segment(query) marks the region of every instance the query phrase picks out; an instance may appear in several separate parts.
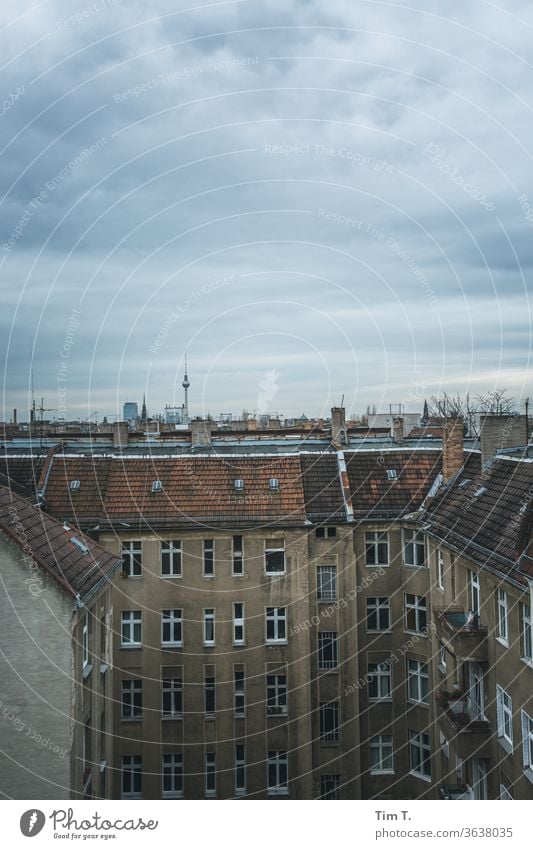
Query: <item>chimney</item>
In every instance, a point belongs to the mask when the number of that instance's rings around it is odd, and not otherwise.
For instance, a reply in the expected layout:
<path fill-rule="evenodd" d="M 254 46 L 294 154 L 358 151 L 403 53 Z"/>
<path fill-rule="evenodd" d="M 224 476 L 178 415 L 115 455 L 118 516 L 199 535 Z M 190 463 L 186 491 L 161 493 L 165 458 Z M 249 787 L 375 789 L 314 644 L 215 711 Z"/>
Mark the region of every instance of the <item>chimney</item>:
<path fill-rule="evenodd" d="M 401 417 L 395 417 L 393 420 L 393 437 L 395 444 L 402 445 L 404 441 L 404 419 Z"/>
<path fill-rule="evenodd" d="M 333 407 L 331 410 L 331 440 L 333 445 L 336 446 L 346 445 L 348 441 L 345 417 L 345 407 Z"/>
<path fill-rule="evenodd" d="M 13 413 L 13 423 L 16 427 L 17 423 L 17 408 L 14 408 Z"/>
<path fill-rule="evenodd" d="M 483 467 L 501 450 L 527 446 L 528 442 L 527 419 L 526 415 L 501 415 L 487 414 L 482 416 L 480 421 L 481 433 L 481 458 Z"/>
<path fill-rule="evenodd" d="M 211 422 L 201 419 L 195 419 L 190 422 L 191 440 L 192 447 L 211 446 Z"/>
<path fill-rule="evenodd" d="M 459 416 L 454 416 L 446 418 L 443 430 L 443 477 L 445 482 L 447 482 L 460 471 L 464 464 L 464 427 L 463 418 Z"/>
<path fill-rule="evenodd" d="M 128 443 L 128 426 L 127 422 L 118 421 L 118 422 L 113 423 L 113 446 L 119 448 L 123 447 L 127 447 Z"/>

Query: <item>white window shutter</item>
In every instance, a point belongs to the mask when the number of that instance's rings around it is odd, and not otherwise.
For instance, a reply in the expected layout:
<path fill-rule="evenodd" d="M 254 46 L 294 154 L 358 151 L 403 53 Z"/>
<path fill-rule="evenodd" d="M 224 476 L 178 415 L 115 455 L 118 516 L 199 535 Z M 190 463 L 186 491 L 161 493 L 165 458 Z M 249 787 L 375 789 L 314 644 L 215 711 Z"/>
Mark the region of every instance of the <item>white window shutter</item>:
<path fill-rule="evenodd" d="M 529 759 L 529 715 L 522 710 L 521 713 L 522 739 L 522 748 L 523 766 L 525 770 L 530 766 Z"/>
<path fill-rule="evenodd" d="M 503 706 L 503 693 L 502 688 L 497 685 L 496 690 L 497 721 L 497 730 L 498 736 L 503 736 L 504 729 Z"/>

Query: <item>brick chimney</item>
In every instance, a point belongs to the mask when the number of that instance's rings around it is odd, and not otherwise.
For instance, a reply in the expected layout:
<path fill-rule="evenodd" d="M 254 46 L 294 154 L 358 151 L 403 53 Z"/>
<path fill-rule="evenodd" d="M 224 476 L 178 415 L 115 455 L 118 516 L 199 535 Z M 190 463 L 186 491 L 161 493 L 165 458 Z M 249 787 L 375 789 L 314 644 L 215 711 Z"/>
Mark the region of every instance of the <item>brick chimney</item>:
<path fill-rule="evenodd" d="M 118 421 L 113 423 L 113 446 L 119 448 L 123 447 L 127 447 L 128 443 L 128 426 L 127 422 Z"/>
<path fill-rule="evenodd" d="M 191 440 L 192 447 L 209 446 L 211 445 L 211 422 L 201 419 L 195 419 L 190 422 Z"/>
<path fill-rule="evenodd" d="M 17 408 L 14 408 L 13 413 L 13 424 L 16 425 L 17 425 Z"/>
<path fill-rule="evenodd" d="M 404 441 L 404 437 L 405 433 L 404 428 L 404 419 L 401 417 L 395 417 L 393 420 L 393 437 L 395 444 L 402 445 Z"/>
<path fill-rule="evenodd" d="M 464 427 L 463 418 L 459 416 L 452 416 L 445 420 L 443 432 L 443 478 L 446 483 L 456 474 L 460 471 L 464 464 Z"/>
<path fill-rule="evenodd" d="M 331 410 L 331 423 L 332 427 L 331 438 L 332 444 L 336 446 L 346 445 L 348 441 L 345 416 L 345 407 L 333 407 Z"/>
<path fill-rule="evenodd" d="M 494 415 L 488 414 L 482 416 L 480 421 L 481 433 L 481 457 L 483 468 L 500 450 L 527 446 L 528 442 L 527 417 L 523 415 Z"/>

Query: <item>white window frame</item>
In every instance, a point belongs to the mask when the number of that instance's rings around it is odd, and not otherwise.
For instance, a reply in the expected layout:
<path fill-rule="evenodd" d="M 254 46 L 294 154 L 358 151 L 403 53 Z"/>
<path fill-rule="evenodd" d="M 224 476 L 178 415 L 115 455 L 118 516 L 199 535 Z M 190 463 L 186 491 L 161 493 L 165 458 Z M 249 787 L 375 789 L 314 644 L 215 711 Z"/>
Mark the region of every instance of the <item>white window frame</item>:
<path fill-rule="evenodd" d="M 422 530 L 403 528 L 403 562 L 406 567 L 413 568 L 424 568 L 426 564 L 426 537 Z M 411 560 L 408 559 L 408 550 L 412 555 Z"/>
<path fill-rule="evenodd" d="M 410 633 L 423 634 L 427 633 L 428 610 L 427 609 L 427 597 L 405 592 L 404 597 L 404 608 L 405 630 Z M 409 628 L 408 623 L 409 611 L 414 611 L 415 625 L 415 629 Z M 424 628 L 420 628 L 422 614 L 425 616 Z M 408 601 L 408 597 L 414 599 L 414 601 Z"/>
<path fill-rule="evenodd" d="M 469 569 L 469 597 L 471 610 L 476 616 L 480 617 L 481 599 L 481 593 L 479 573 Z"/>
<path fill-rule="evenodd" d="M 121 720 L 133 720 L 138 721 L 142 719 L 143 706 L 142 705 L 142 698 L 143 694 L 142 679 L 137 678 L 135 679 L 121 679 Z M 138 705 L 136 703 L 136 696 L 140 696 Z M 129 695 L 129 701 L 124 698 Z"/>
<path fill-rule="evenodd" d="M 441 672 L 445 673 L 447 669 L 447 653 L 446 646 L 441 641 L 439 644 L 439 648 L 438 667 Z"/>
<path fill-rule="evenodd" d="M 394 757 L 393 734 L 381 734 L 370 737 L 369 746 L 369 752 L 370 774 L 375 775 L 387 775 L 394 774 Z M 373 753 L 377 753 L 376 762 L 374 765 Z"/>
<path fill-rule="evenodd" d="M 85 614 L 83 622 L 82 631 L 82 665 L 84 670 L 89 664 L 90 655 L 89 652 L 89 629 L 88 616 L 89 615 Z"/>
<path fill-rule="evenodd" d="M 205 608 L 203 611 L 203 646 L 215 646 L 216 642 L 216 633 L 215 624 L 216 608 Z M 212 624 L 212 638 L 208 638 L 208 625 Z"/>
<path fill-rule="evenodd" d="M 407 693 L 409 702 L 429 706 L 429 667 L 428 663 L 412 658 L 407 658 Z"/>
<path fill-rule="evenodd" d="M 244 602 L 233 602 L 233 624 L 232 628 L 233 632 L 233 646 L 240 646 L 245 645 L 245 606 Z"/>
<path fill-rule="evenodd" d="M 481 665 L 475 662 L 468 662 L 467 672 L 468 676 L 468 695 L 467 699 L 468 711 L 470 718 L 474 720 L 485 720 L 485 680 L 484 671 Z"/>
<path fill-rule="evenodd" d="M 206 798 L 214 798 L 217 794 L 217 784 L 216 761 L 216 752 L 206 751 L 204 757 L 204 790 Z"/>
<path fill-rule="evenodd" d="M 326 631 L 319 631 L 317 636 L 318 654 L 318 669 L 321 671 L 329 671 L 337 669 L 339 665 L 339 645 L 338 632 Z M 326 658 L 328 647 L 330 650 L 331 658 Z"/>
<path fill-rule="evenodd" d="M 162 679 L 161 690 L 161 696 L 162 700 L 161 704 L 162 716 L 163 719 L 175 719 L 183 716 L 183 682 L 182 677 L 177 676 Z M 165 711 L 165 694 L 170 696 L 171 711 Z M 179 700 L 179 704 L 182 710 L 175 710 L 177 700 Z"/>
<path fill-rule="evenodd" d="M 337 598 L 337 566 L 330 564 L 319 564 L 317 567 L 317 600 L 325 602 L 332 601 Z M 326 580 L 323 579 L 325 575 Z"/>
<path fill-rule="evenodd" d="M 287 644 L 287 609 L 284 605 L 283 607 L 269 607 L 265 608 L 265 625 L 266 627 L 265 636 L 267 644 Z M 273 623 L 274 636 L 268 637 L 268 627 L 269 623 Z M 280 636 L 280 630 L 283 630 L 283 636 Z M 272 611 L 271 615 L 268 611 Z"/>
<path fill-rule="evenodd" d="M 445 589 L 444 582 L 444 555 L 442 550 L 439 546 L 435 551 L 436 557 L 436 570 L 437 588 L 443 593 Z"/>
<path fill-rule="evenodd" d="M 428 734 L 409 729 L 409 770 L 410 774 L 427 782 L 431 782 L 431 753 L 430 738 Z M 425 772 L 423 768 L 425 764 L 429 764 L 429 772 Z"/>
<path fill-rule="evenodd" d="M 497 619 L 497 635 L 496 639 L 503 645 L 508 647 L 509 643 L 509 621 L 508 600 L 508 596 L 506 591 L 499 587 L 498 587 L 496 591 Z"/>
<path fill-rule="evenodd" d="M 529 666 L 533 666 L 533 633 L 531 613 L 531 608 L 529 604 L 521 603 L 520 607 L 521 623 L 521 660 Z"/>
<path fill-rule="evenodd" d="M 388 632 L 391 628 L 391 612 L 390 597 L 379 596 L 377 597 L 367 596 L 366 601 L 366 630 L 370 633 Z M 376 619 L 376 626 L 381 624 L 381 611 L 387 611 L 387 627 L 385 628 L 380 627 L 372 628 L 369 627 L 369 621 L 370 615 L 374 614 Z"/>
<path fill-rule="evenodd" d="M 242 535 L 233 535 L 232 540 L 232 576 L 242 576 L 244 573 L 244 539 Z M 236 540 L 240 540 L 240 549 L 236 543 Z"/>
<path fill-rule="evenodd" d="M 488 767 L 486 761 L 481 758 L 476 758 L 472 760 L 472 788 L 475 800 L 488 800 Z"/>
<path fill-rule="evenodd" d="M 142 646 L 142 611 L 137 610 L 121 611 L 121 648 L 137 648 Z M 128 629 L 130 638 L 125 640 L 125 628 Z M 136 631 L 138 631 L 139 638 L 137 641 L 135 638 Z"/>
<path fill-rule="evenodd" d="M 526 711 L 521 710 L 522 753 L 522 764 L 524 772 L 529 781 L 533 784 L 533 717 L 529 715 Z"/>
<path fill-rule="evenodd" d="M 266 712 L 268 716 L 275 715 L 286 715 L 288 712 L 288 696 L 287 677 L 286 673 L 272 672 L 266 672 Z"/>
<path fill-rule="evenodd" d="M 121 555 L 124 573 L 131 578 L 138 578 L 142 577 L 142 540 L 123 540 L 121 543 Z"/>
<path fill-rule="evenodd" d="M 264 573 L 268 576 L 278 576 L 286 574 L 286 549 L 285 538 L 271 538 L 264 541 Z M 283 552 L 283 569 L 277 569 L 268 568 L 268 554 L 273 553 Z"/>
<path fill-rule="evenodd" d="M 169 578 L 182 577 L 182 553 L 181 540 L 162 540 L 160 543 L 160 572 L 162 578 Z M 164 571 L 164 560 L 168 557 L 168 567 L 169 571 Z"/>
<path fill-rule="evenodd" d="M 289 795 L 288 752 L 283 750 L 269 750 L 267 754 L 267 792 L 269 796 Z M 275 783 L 270 784 L 271 770 L 273 766 L 275 777 Z M 283 780 L 283 773 L 285 773 L 285 780 Z"/>
<path fill-rule="evenodd" d="M 246 678 L 244 669 L 234 669 L 233 674 L 234 696 L 234 716 L 237 718 L 243 718 L 246 713 Z"/>
<path fill-rule="evenodd" d="M 161 646 L 172 646 L 179 647 L 183 646 L 183 613 L 182 609 L 166 609 L 161 611 Z M 165 630 L 169 630 L 170 639 L 165 639 Z M 180 635 L 176 640 L 176 631 Z"/>
<path fill-rule="evenodd" d="M 234 767 L 235 796 L 244 796 L 246 793 L 246 749 L 244 743 L 235 743 L 234 754 L 235 758 Z"/>
<path fill-rule="evenodd" d="M 513 749 L 513 716 L 512 697 L 497 683 L 496 688 L 497 728 L 497 733 L 498 741 L 509 754 Z"/>
<path fill-rule="evenodd" d="M 184 782 L 183 755 L 180 753 L 163 753 L 161 763 L 161 794 L 163 799 L 179 798 L 183 798 L 184 794 L 183 786 Z M 170 779 L 171 789 L 165 790 L 165 778 Z"/>
<path fill-rule="evenodd" d="M 202 540 L 202 573 L 203 577 L 211 578 L 215 578 L 215 540 L 212 538 Z M 206 566 L 209 559 L 211 571 L 206 571 Z M 210 554 L 210 558 L 205 557 Z"/>
<path fill-rule="evenodd" d="M 140 755 L 123 755 L 121 761 L 121 799 L 142 799 L 142 759 Z M 124 788 L 126 774 L 129 774 L 131 784 L 131 788 L 135 788 L 136 780 L 134 779 L 139 778 L 139 789 L 131 789 L 126 791 Z"/>
<path fill-rule="evenodd" d="M 385 567 L 390 565 L 390 547 L 389 532 L 380 530 L 366 530 L 364 539 L 365 545 L 365 566 L 369 567 L 378 566 L 383 566 Z"/>
<path fill-rule="evenodd" d="M 383 701 L 392 701 L 392 668 L 389 661 L 369 662 L 367 668 L 367 686 L 368 700 L 372 702 Z M 371 694 L 374 684 L 376 689 L 376 695 Z"/>

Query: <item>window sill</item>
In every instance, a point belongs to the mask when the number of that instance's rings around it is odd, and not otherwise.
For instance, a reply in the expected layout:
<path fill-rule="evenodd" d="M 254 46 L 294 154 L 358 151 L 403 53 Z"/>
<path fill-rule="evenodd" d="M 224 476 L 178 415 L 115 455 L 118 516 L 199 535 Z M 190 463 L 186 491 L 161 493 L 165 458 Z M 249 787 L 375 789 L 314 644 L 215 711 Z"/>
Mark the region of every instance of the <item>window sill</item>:
<path fill-rule="evenodd" d="M 93 669 L 93 665 L 89 663 L 84 665 L 82 671 L 83 679 L 84 681 L 88 679 L 91 675 Z"/>
<path fill-rule="evenodd" d="M 273 578 L 279 577 L 283 577 L 287 575 L 286 571 L 282 571 L 284 572 L 265 572 L 264 575 L 266 577 L 275 577 Z"/>
<path fill-rule="evenodd" d="M 128 723 L 128 724 L 133 723 L 142 723 L 142 716 L 136 717 L 127 717 L 121 716 L 121 722 Z"/>
<path fill-rule="evenodd" d="M 243 641 L 239 641 L 241 642 L 233 642 L 233 647 L 238 648 L 246 647 L 246 643 Z"/>
<path fill-rule="evenodd" d="M 429 702 L 425 702 L 420 700 L 410 699 L 407 700 L 407 701 L 409 705 L 427 708 L 429 708 Z"/>
<path fill-rule="evenodd" d="M 267 714 L 266 712 L 267 719 L 276 718 L 280 718 L 287 717 L 288 715 L 288 710 L 282 710 L 269 712 L 267 708 Z"/>
<path fill-rule="evenodd" d="M 203 645 L 204 648 L 215 648 L 216 645 L 215 642 L 204 642 Z"/>
<path fill-rule="evenodd" d="M 120 648 L 123 649 L 130 651 L 133 650 L 141 650 L 142 648 L 142 644 L 121 644 Z"/>
<path fill-rule="evenodd" d="M 501 637 L 496 637 L 496 642 L 498 642 L 501 646 L 505 648 L 509 648 L 509 642 L 503 638 Z"/>
<path fill-rule="evenodd" d="M 430 785 L 432 780 L 430 776 L 425 775 L 418 773 L 414 771 L 410 771 L 409 774 L 410 775 L 427 783 Z"/>
<path fill-rule="evenodd" d="M 523 663 L 530 668 L 533 668 L 533 658 L 523 657 L 520 658 Z"/>
<path fill-rule="evenodd" d="M 209 799 L 216 799 L 217 793 L 216 795 L 216 791 L 205 792 L 204 797 L 204 798 Z"/>
<path fill-rule="evenodd" d="M 234 714 L 234 719 L 237 720 L 243 720 L 246 718 L 246 714 L 244 713 L 237 713 L 239 714 Z"/>
<path fill-rule="evenodd" d="M 368 701 L 371 704 L 383 703 L 387 703 L 391 704 L 393 701 L 392 697 L 384 697 L 382 698 L 378 697 L 369 697 Z"/>
<path fill-rule="evenodd" d="M 172 721 L 179 721 L 183 720 L 183 713 L 179 714 L 171 715 L 162 715 L 161 720 L 165 722 Z"/>
<path fill-rule="evenodd" d="M 178 578 L 179 579 L 183 578 L 183 574 L 172 574 L 166 575 L 161 574 L 160 577 L 165 580 Z M 174 798 L 180 798 L 178 797 L 171 797 Z"/>
<path fill-rule="evenodd" d="M 318 598 L 317 596 L 317 600 L 318 604 L 330 604 L 337 601 L 337 596 L 328 599 L 324 598 Z"/>
<path fill-rule="evenodd" d="M 284 646 L 288 645 L 288 640 L 267 640 L 265 644 L 265 645 L 270 646 Z"/>
<path fill-rule="evenodd" d="M 215 577 L 215 575 L 213 574 L 204 574 L 201 576 L 205 579 L 214 579 Z"/>
<path fill-rule="evenodd" d="M 411 564 L 404 562 L 403 561 L 403 566 L 406 568 L 416 570 L 422 570 L 427 569 L 426 565 L 424 564 L 421 565 Z"/>
<path fill-rule="evenodd" d="M 325 747 L 339 747 L 341 744 L 341 740 L 319 740 L 320 746 Z"/>
<path fill-rule="evenodd" d="M 210 713 L 208 714 L 204 714 L 204 720 L 209 722 L 216 721 L 216 714 Z"/>
<path fill-rule="evenodd" d="M 498 742 L 501 747 L 508 755 L 512 755 L 513 751 L 513 743 L 503 736 L 498 736 Z"/>
<path fill-rule="evenodd" d="M 370 770 L 370 775 L 376 775 L 374 776 L 385 775 L 394 775 L 395 771 L 393 769 L 389 770 Z"/>
<path fill-rule="evenodd" d="M 533 784 L 533 767 L 529 767 L 531 768 L 524 769 L 524 774 L 528 781 L 532 784 Z"/>
<path fill-rule="evenodd" d="M 390 635 L 393 633 L 392 629 L 388 628 L 390 629 L 367 629 L 366 632 L 368 634 L 375 635 L 377 634 Z"/>
<path fill-rule="evenodd" d="M 374 568 L 388 568 L 390 567 L 390 563 L 386 562 L 388 563 L 376 563 L 372 564 L 368 563 L 365 563 L 365 568 L 373 569 Z"/>
<path fill-rule="evenodd" d="M 141 800 L 142 798 L 142 794 L 126 794 L 122 793 L 121 795 L 121 799 L 124 800 Z"/>
<path fill-rule="evenodd" d="M 404 628 L 404 633 L 416 636 L 420 638 L 428 638 L 428 632 L 426 631 L 416 631 L 405 629 Z"/>
<path fill-rule="evenodd" d="M 321 675 L 326 674 L 338 674 L 339 670 L 338 666 L 334 666 L 336 667 L 330 667 L 324 668 L 318 667 L 318 670 Z"/>
<path fill-rule="evenodd" d="M 277 789 L 273 788 L 269 788 L 267 791 L 267 795 L 270 796 L 288 796 L 289 794 L 288 788 L 281 788 Z"/>
<path fill-rule="evenodd" d="M 177 642 L 173 643 L 169 642 L 164 642 L 166 643 L 161 643 L 161 649 L 163 650 L 168 649 L 183 648 L 183 642 Z"/>
<path fill-rule="evenodd" d="M 168 799 L 183 799 L 183 793 L 177 792 L 163 792 L 162 797 L 163 800 Z"/>

